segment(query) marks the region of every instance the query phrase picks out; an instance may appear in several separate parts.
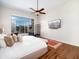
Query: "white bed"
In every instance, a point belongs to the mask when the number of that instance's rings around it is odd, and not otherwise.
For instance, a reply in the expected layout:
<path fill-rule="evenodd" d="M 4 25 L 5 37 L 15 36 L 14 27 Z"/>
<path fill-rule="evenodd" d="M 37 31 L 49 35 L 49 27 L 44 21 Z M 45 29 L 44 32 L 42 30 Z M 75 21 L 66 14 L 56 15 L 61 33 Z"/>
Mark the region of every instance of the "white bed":
<path fill-rule="evenodd" d="M 38 38 L 31 36 L 24 36 L 22 37 L 23 41 L 24 42 L 20 42 L 16 43 L 11 47 L 4 48 L 0 48 L 0 59 L 36 59 L 41 56 L 45 53 L 47 52 L 47 46 L 45 42 L 40 38 Z"/>

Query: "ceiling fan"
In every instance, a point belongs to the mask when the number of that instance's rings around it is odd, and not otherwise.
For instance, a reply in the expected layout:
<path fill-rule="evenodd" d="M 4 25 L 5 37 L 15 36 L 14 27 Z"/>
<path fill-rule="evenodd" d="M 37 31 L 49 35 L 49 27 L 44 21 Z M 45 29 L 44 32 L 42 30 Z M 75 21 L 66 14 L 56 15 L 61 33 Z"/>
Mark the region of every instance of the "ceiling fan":
<path fill-rule="evenodd" d="M 42 11 L 46 10 L 44 8 L 38 9 L 38 0 L 37 1 L 37 9 L 29 8 L 32 10 L 36 13 L 37 16 L 39 16 L 39 14 L 46 14 L 46 13 Z"/>

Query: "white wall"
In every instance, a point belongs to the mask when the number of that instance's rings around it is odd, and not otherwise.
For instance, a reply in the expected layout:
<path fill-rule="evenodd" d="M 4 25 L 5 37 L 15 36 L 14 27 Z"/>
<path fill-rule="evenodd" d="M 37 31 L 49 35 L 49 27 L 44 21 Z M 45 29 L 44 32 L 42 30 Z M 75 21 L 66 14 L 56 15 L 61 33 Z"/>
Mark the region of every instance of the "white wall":
<path fill-rule="evenodd" d="M 47 14 L 41 17 L 41 22 L 40 20 L 41 26 L 41 36 L 46 38 L 53 39 L 66 43 L 74 45 L 79 46 L 79 0 L 70 0 L 66 1 L 63 5 L 59 5 L 59 6 L 55 8 L 50 8 L 52 9 L 48 11 Z M 62 28 L 58 29 L 54 30 L 56 29 L 49 29 L 48 26 L 48 21 L 56 19 L 58 19 L 61 18 L 62 20 Z"/>
<path fill-rule="evenodd" d="M 0 22 L 1 22 L 1 3 L 0 5 Z M 0 27 L 1 27 L 1 23 L 0 23 Z"/>
<path fill-rule="evenodd" d="M 37 23 L 37 21 L 35 15 L 27 11 L 22 10 L 18 9 L 5 6 L 1 6 L 1 8 L 0 8 L 2 11 L 1 12 L 3 13 L 0 13 L 1 15 L 1 20 L 3 21 L 0 21 L 1 24 L 2 22 L 1 27 L 4 28 L 5 33 L 10 34 L 11 32 L 11 17 L 12 15 L 21 16 L 34 19 L 36 20 L 33 22 Z"/>

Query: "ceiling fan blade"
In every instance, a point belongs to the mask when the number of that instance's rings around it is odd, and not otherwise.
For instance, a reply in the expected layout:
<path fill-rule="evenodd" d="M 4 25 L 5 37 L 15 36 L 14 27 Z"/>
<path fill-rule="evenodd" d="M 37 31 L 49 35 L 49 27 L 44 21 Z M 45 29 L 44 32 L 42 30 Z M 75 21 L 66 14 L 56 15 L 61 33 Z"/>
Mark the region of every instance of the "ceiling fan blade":
<path fill-rule="evenodd" d="M 32 8 L 29 8 L 32 10 L 36 12 L 36 10 Z"/>
<path fill-rule="evenodd" d="M 40 14 L 47 14 L 44 12 L 40 12 Z"/>
<path fill-rule="evenodd" d="M 43 11 L 45 9 L 43 8 L 42 8 L 38 11 Z"/>

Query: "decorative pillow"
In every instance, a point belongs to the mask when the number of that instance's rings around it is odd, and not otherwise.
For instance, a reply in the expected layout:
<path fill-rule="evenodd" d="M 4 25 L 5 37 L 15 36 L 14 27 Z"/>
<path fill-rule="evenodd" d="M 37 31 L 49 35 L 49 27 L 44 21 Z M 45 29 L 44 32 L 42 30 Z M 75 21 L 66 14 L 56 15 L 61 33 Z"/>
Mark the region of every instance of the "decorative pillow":
<path fill-rule="evenodd" d="M 14 42 L 18 42 L 17 36 L 14 34 L 12 35 Z"/>
<path fill-rule="evenodd" d="M 17 37 L 18 42 L 22 42 L 22 37 L 23 36 L 19 35 Z"/>
<path fill-rule="evenodd" d="M 10 47 L 14 44 L 14 40 L 13 40 L 12 36 L 5 36 L 4 39 L 7 47 Z"/>

